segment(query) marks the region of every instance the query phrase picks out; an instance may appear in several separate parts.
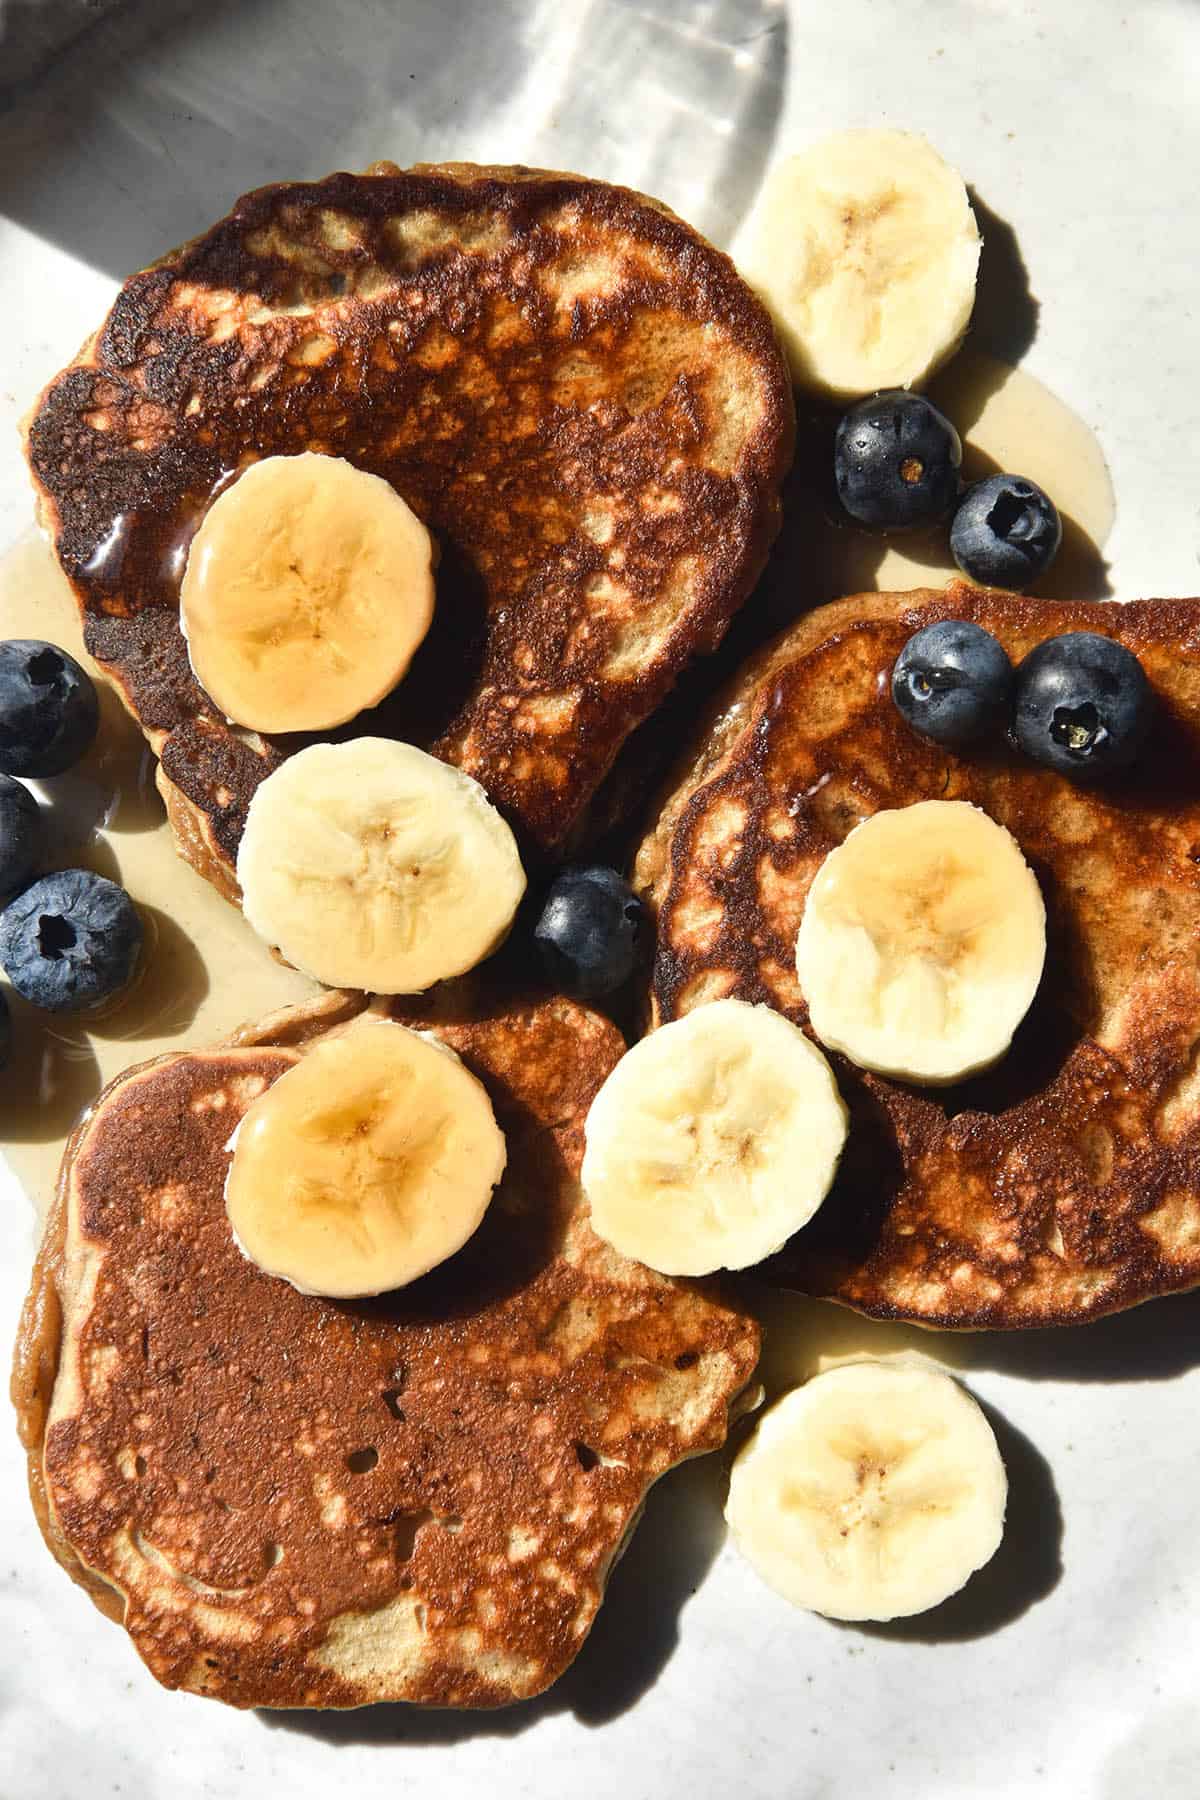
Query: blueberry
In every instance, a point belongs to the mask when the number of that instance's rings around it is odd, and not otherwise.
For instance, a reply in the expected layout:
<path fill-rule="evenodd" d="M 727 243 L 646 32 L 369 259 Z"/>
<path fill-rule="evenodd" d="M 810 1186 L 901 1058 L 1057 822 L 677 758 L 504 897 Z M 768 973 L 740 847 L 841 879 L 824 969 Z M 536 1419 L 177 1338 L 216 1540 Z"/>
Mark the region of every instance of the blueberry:
<path fill-rule="evenodd" d="M 26 884 L 33 872 L 40 838 L 40 817 L 38 803 L 28 789 L 8 775 L 0 773 L 0 896 L 13 894 Z"/>
<path fill-rule="evenodd" d="M 44 777 L 60 774 L 75 764 L 90 746 L 98 730 L 99 710 L 95 687 L 83 668 L 61 648 L 38 640 L 16 639 L 0 642 L 0 770 L 19 777 Z"/>
<path fill-rule="evenodd" d="M 962 446 L 953 424 L 923 396 L 890 389 L 857 404 L 842 417 L 835 432 L 834 470 L 837 492 L 845 512 L 859 524 L 884 531 L 913 529 L 938 522 L 948 515 L 958 495 Z"/>
<path fill-rule="evenodd" d="M 967 490 L 955 513 L 950 530 L 950 548 L 957 566 L 975 582 L 1013 590 L 1027 588 L 1049 567 L 1061 544 L 1062 526 L 1057 508 L 1041 488 L 1026 478 L 1001 474 L 982 479 Z"/>
<path fill-rule="evenodd" d="M 128 894 L 118 884 L 86 870 L 71 869 L 46 875 L 25 889 L 0 915 L 0 963 L 16 990 L 32 1004 L 50 1011 L 75 1011 L 97 1005 L 125 986 L 135 972 L 142 940 L 141 920 Z"/>
<path fill-rule="evenodd" d="M 1006 724 L 1013 684 L 1013 667 L 1006 652 L 994 636 L 969 620 L 944 620 L 924 628 L 906 642 L 892 673 L 892 695 L 899 712 L 917 732 L 939 744 L 957 746 L 977 741 Z"/>
<path fill-rule="evenodd" d="M 1072 632 L 1049 638 L 1029 653 L 1017 668 L 1014 731 L 1018 746 L 1031 757 L 1060 772 L 1078 778 L 1097 776 L 1131 762 L 1151 726 L 1153 694 L 1139 660 L 1119 642 L 1092 632 Z"/>
<path fill-rule="evenodd" d="M 534 936 L 541 963 L 549 980 L 560 990 L 576 998 L 589 999 L 608 994 L 623 986 L 634 973 L 645 910 L 627 883 L 613 870 L 606 867 L 584 867 L 563 871 L 551 884 Z"/>

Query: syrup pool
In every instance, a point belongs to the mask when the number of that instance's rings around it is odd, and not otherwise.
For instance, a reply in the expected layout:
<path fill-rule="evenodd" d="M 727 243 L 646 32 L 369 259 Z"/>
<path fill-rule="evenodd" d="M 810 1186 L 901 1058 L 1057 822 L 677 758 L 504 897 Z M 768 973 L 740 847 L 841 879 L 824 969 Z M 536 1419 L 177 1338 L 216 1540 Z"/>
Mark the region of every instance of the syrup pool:
<path fill-rule="evenodd" d="M 40 1014 L 5 987 L 14 1020 L 10 1064 L 0 1077 L 0 1146 L 40 1215 L 50 1203 L 65 1140 L 80 1112 L 120 1070 L 166 1051 L 216 1042 L 242 1024 L 319 991 L 312 981 L 277 962 L 236 911 L 178 856 L 154 782 L 154 758 L 113 689 L 101 683 L 101 726 L 91 751 L 71 773 L 35 785 L 43 804 L 44 868 L 84 866 L 119 881 L 136 901 L 147 934 L 140 973 L 133 986 L 98 1017 Z M 42 538 L 31 531 L 0 560 L 0 637 L 43 637 L 62 646 L 88 665 L 73 595 Z"/>

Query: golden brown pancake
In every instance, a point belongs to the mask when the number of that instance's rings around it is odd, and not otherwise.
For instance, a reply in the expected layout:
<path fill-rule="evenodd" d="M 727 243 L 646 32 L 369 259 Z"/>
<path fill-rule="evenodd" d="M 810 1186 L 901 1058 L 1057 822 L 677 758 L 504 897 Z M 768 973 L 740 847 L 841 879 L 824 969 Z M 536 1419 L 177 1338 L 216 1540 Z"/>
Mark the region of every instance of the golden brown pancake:
<path fill-rule="evenodd" d="M 570 175 L 448 164 L 257 189 L 211 230 L 126 283 L 101 329 L 44 392 L 27 427 L 27 451 L 42 515 L 83 611 L 87 647 L 113 676 L 161 759 L 160 781 L 185 855 L 233 899 L 237 847 L 253 790 L 300 739 L 270 740 L 232 729 L 193 679 L 178 621 L 178 589 L 187 545 L 213 495 L 253 458 L 310 449 L 338 455 L 391 481 L 441 543 L 436 624 L 406 678 L 388 701 L 349 727 L 414 741 L 475 775 L 533 848 L 553 852 L 574 830 L 627 734 L 655 708 L 692 657 L 715 646 L 756 580 L 779 524 L 778 486 L 790 460 L 794 422 L 790 386 L 768 316 L 726 258 L 662 206 L 628 190 Z"/>
<path fill-rule="evenodd" d="M 1200 1282 L 1200 600 L 1067 605 L 952 585 L 944 592 L 856 596 L 808 615 L 742 670 L 691 747 L 637 859 L 637 882 L 658 908 L 652 1020 L 660 1024 L 725 993 L 773 1005 L 804 1026 L 808 1018 L 795 973 L 794 945 L 808 887 L 825 854 L 871 813 L 928 799 L 972 801 L 1013 832 L 1040 881 L 1048 908 L 1048 954 L 1042 987 L 1008 1054 L 994 1070 L 951 1089 L 918 1089 L 834 1061 L 853 1124 L 837 1184 L 814 1219 L 763 1271 L 773 1279 L 883 1316 L 948 1327 L 1016 1327 L 1080 1322 Z M 1015 661 L 1048 636 L 1080 628 L 1116 637 L 1140 658 L 1160 701 L 1156 729 L 1135 767 L 1118 778 L 1080 787 L 1025 758 L 1002 741 L 959 755 L 918 738 L 890 702 L 890 670 L 909 635 L 940 618 L 971 618 L 995 634 Z"/>
<path fill-rule="evenodd" d="M 650 1485 L 677 1461 L 718 1446 L 757 1362 L 758 1327 L 710 1286 L 666 1279 L 618 1256 L 592 1234 L 577 1182 L 587 1105 L 624 1046 L 611 1023 L 565 999 L 480 999 L 466 983 L 442 990 L 432 1013 L 395 1003 L 404 1022 L 435 1029 L 487 1086 L 508 1144 L 508 1168 L 476 1237 L 442 1268 L 398 1293 L 363 1302 L 327 1302 L 265 1275 L 236 1249 L 222 1202 L 229 1138 L 248 1104 L 316 1038 L 362 1011 L 363 998 L 335 994 L 281 1014 L 218 1049 L 165 1056 L 119 1076 L 82 1121 L 70 1145 L 19 1337 L 13 1385 L 39 1521 L 53 1554 L 128 1634 L 158 1680 L 245 1706 L 351 1706 L 384 1699 L 481 1708 L 536 1694 L 578 1653 Z"/>

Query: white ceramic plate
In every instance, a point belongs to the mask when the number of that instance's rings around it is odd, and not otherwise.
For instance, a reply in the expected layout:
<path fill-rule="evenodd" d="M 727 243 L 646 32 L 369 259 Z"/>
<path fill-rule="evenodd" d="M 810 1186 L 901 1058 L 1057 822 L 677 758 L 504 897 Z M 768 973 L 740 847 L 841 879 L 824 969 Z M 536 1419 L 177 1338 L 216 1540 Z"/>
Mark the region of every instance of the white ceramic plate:
<path fill-rule="evenodd" d="M 1028 292 L 987 320 L 996 348 L 1026 348 L 1024 361 L 1099 431 L 1117 491 L 1109 576 L 1118 598 L 1195 590 L 1200 332 L 1197 327 L 1200 10 L 1192 0 L 1074 0 L 796 0 L 413 0 L 129 1 L 0 114 L 0 550 L 29 523 L 29 494 L 11 426 L 98 319 L 119 276 L 214 220 L 244 187 L 373 160 L 464 157 L 572 168 L 645 187 L 727 242 L 772 157 L 833 126 L 885 122 L 926 131 L 1016 237 Z M 130 1794 L 146 1800 L 284 1793 L 292 1799 L 432 1793 L 440 1800 L 766 1796 L 934 1800 L 1194 1796 L 1200 1785 L 1200 1578 L 1193 1523 L 1200 1392 L 1200 1298 L 1169 1301 L 1076 1333 L 944 1339 L 869 1325 L 831 1308 L 781 1303 L 769 1372 L 804 1371 L 817 1353 L 913 1340 L 960 1368 L 997 1417 L 1012 1479 L 1011 1525 L 1000 1558 L 950 1608 L 906 1628 L 851 1630 L 794 1612 L 760 1585 L 723 1540 L 723 1461 L 708 1458 L 661 1485 L 577 1667 L 544 1699 L 495 1716 L 438 1715 L 389 1706 L 343 1716 L 239 1714 L 157 1688 L 125 1641 L 50 1562 L 31 1518 L 12 1432 L 0 1434 L 0 1788 L 16 1800 Z M 0 1182 L 0 1338 L 11 1339 L 32 1253 L 30 1215 L 21 1192 Z"/>

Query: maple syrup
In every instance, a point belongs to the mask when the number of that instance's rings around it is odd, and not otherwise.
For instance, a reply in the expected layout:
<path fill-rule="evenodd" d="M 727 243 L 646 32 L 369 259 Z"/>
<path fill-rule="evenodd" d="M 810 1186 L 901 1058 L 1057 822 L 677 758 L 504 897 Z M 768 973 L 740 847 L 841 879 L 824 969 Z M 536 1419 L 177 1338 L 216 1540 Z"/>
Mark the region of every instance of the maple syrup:
<path fill-rule="evenodd" d="M 215 1043 L 236 1027 L 317 992 L 314 982 L 277 962 L 235 909 L 179 858 L 154 781 L 154 757 L 112 688 L 101 683 L 101 723 L 96 744 L 75 770 L 41 785 L 45 831 L 44 868 L 84 866 L 121 881 L 137 902 L 147 936 L 140 977 L 105 1013 L 84 1018 L 41 1014 L 7 991 L 13 1014 L 13 1055 L 0 1083 L 0 1146 L 40 1214 L 50 1203 L 66 1138 L 80 1113 L 105 1083 L 127 1066 L 168 1050 Z M 1035 378 L 969 348 L 931 385 L 931 395 L 963 433 L 966 479 L 1002 469 L 1028 476 L 1046 488 L 1064 516 L 1064 545 L 1042 585 L 1062 598 L 1090 598 L 1109 592 L 1103 550 L 1113 519 L 1113 492 L 1101 450 L 1088 427 Z M 944 528 L 926 538 L 888 542 L 830 524 L 813 498 L 802 494 L 805 604 L 873 588 L 892 590 L 939 584 L 953 574 Z M 45 637 L 87 662 L 74 598 L 45 541 L 31 530 L 0 562 L 0 637 Z M 119 520 L 103 553 L 116 557 L 124 546 Z"/>
<path fill-rule="evenodd" d="M 1063 520 L 1063 543 L 1051 567 L 1031 591 L 1064 600 L 1095 600 L 1111 593 L 1103 550 L 1112 528 L 1115 508 L 1111 481 L 1100 445 L 1088 425 L 1034 376 L 967 346 L 930 384 L 928 395 L 956 426 L 963 440 L 963 480 L 970 482 L 1000 471 L 1031 478 L 1051 496 Z M 834 522 L 822 506 L 819 487 L 813 483 L 806 516 L 798 524 L 798 542 L 805 538 L 805 605 L 873 589 L 894 592 L 939 585 L 959 574 L 949 553 L 947 526 L 887 539 Z"/>
<path fill-rule="evenodd" d="M 0 1146 L 41 1215 L 51 1199 L 65 1141 L 78 1115 L 106 1082 L 126 1067 L 172 1049 L 215 1043 L 245 1022 L 318 992 L 316 983 L 277 962 L 233 907 L 179 858 L 154 781 L 154 758 L 111 685 L 100 682 L 101 721 L 95 745 L 71 773 L 38 784 L 43 814 L 43 868 L 86 867 L 119 881 L 136 901 L 145 931 L 145 949 L 135 983 L 98 1015 L 41 1014 L 6 987 L 14 1020 L 10 1063 L 0 1079 Z M 0 561 L 0 637 L 39 637 L 60 645 L 88 665 L 75 600 L 45 541 L 30 531 Z"/>

